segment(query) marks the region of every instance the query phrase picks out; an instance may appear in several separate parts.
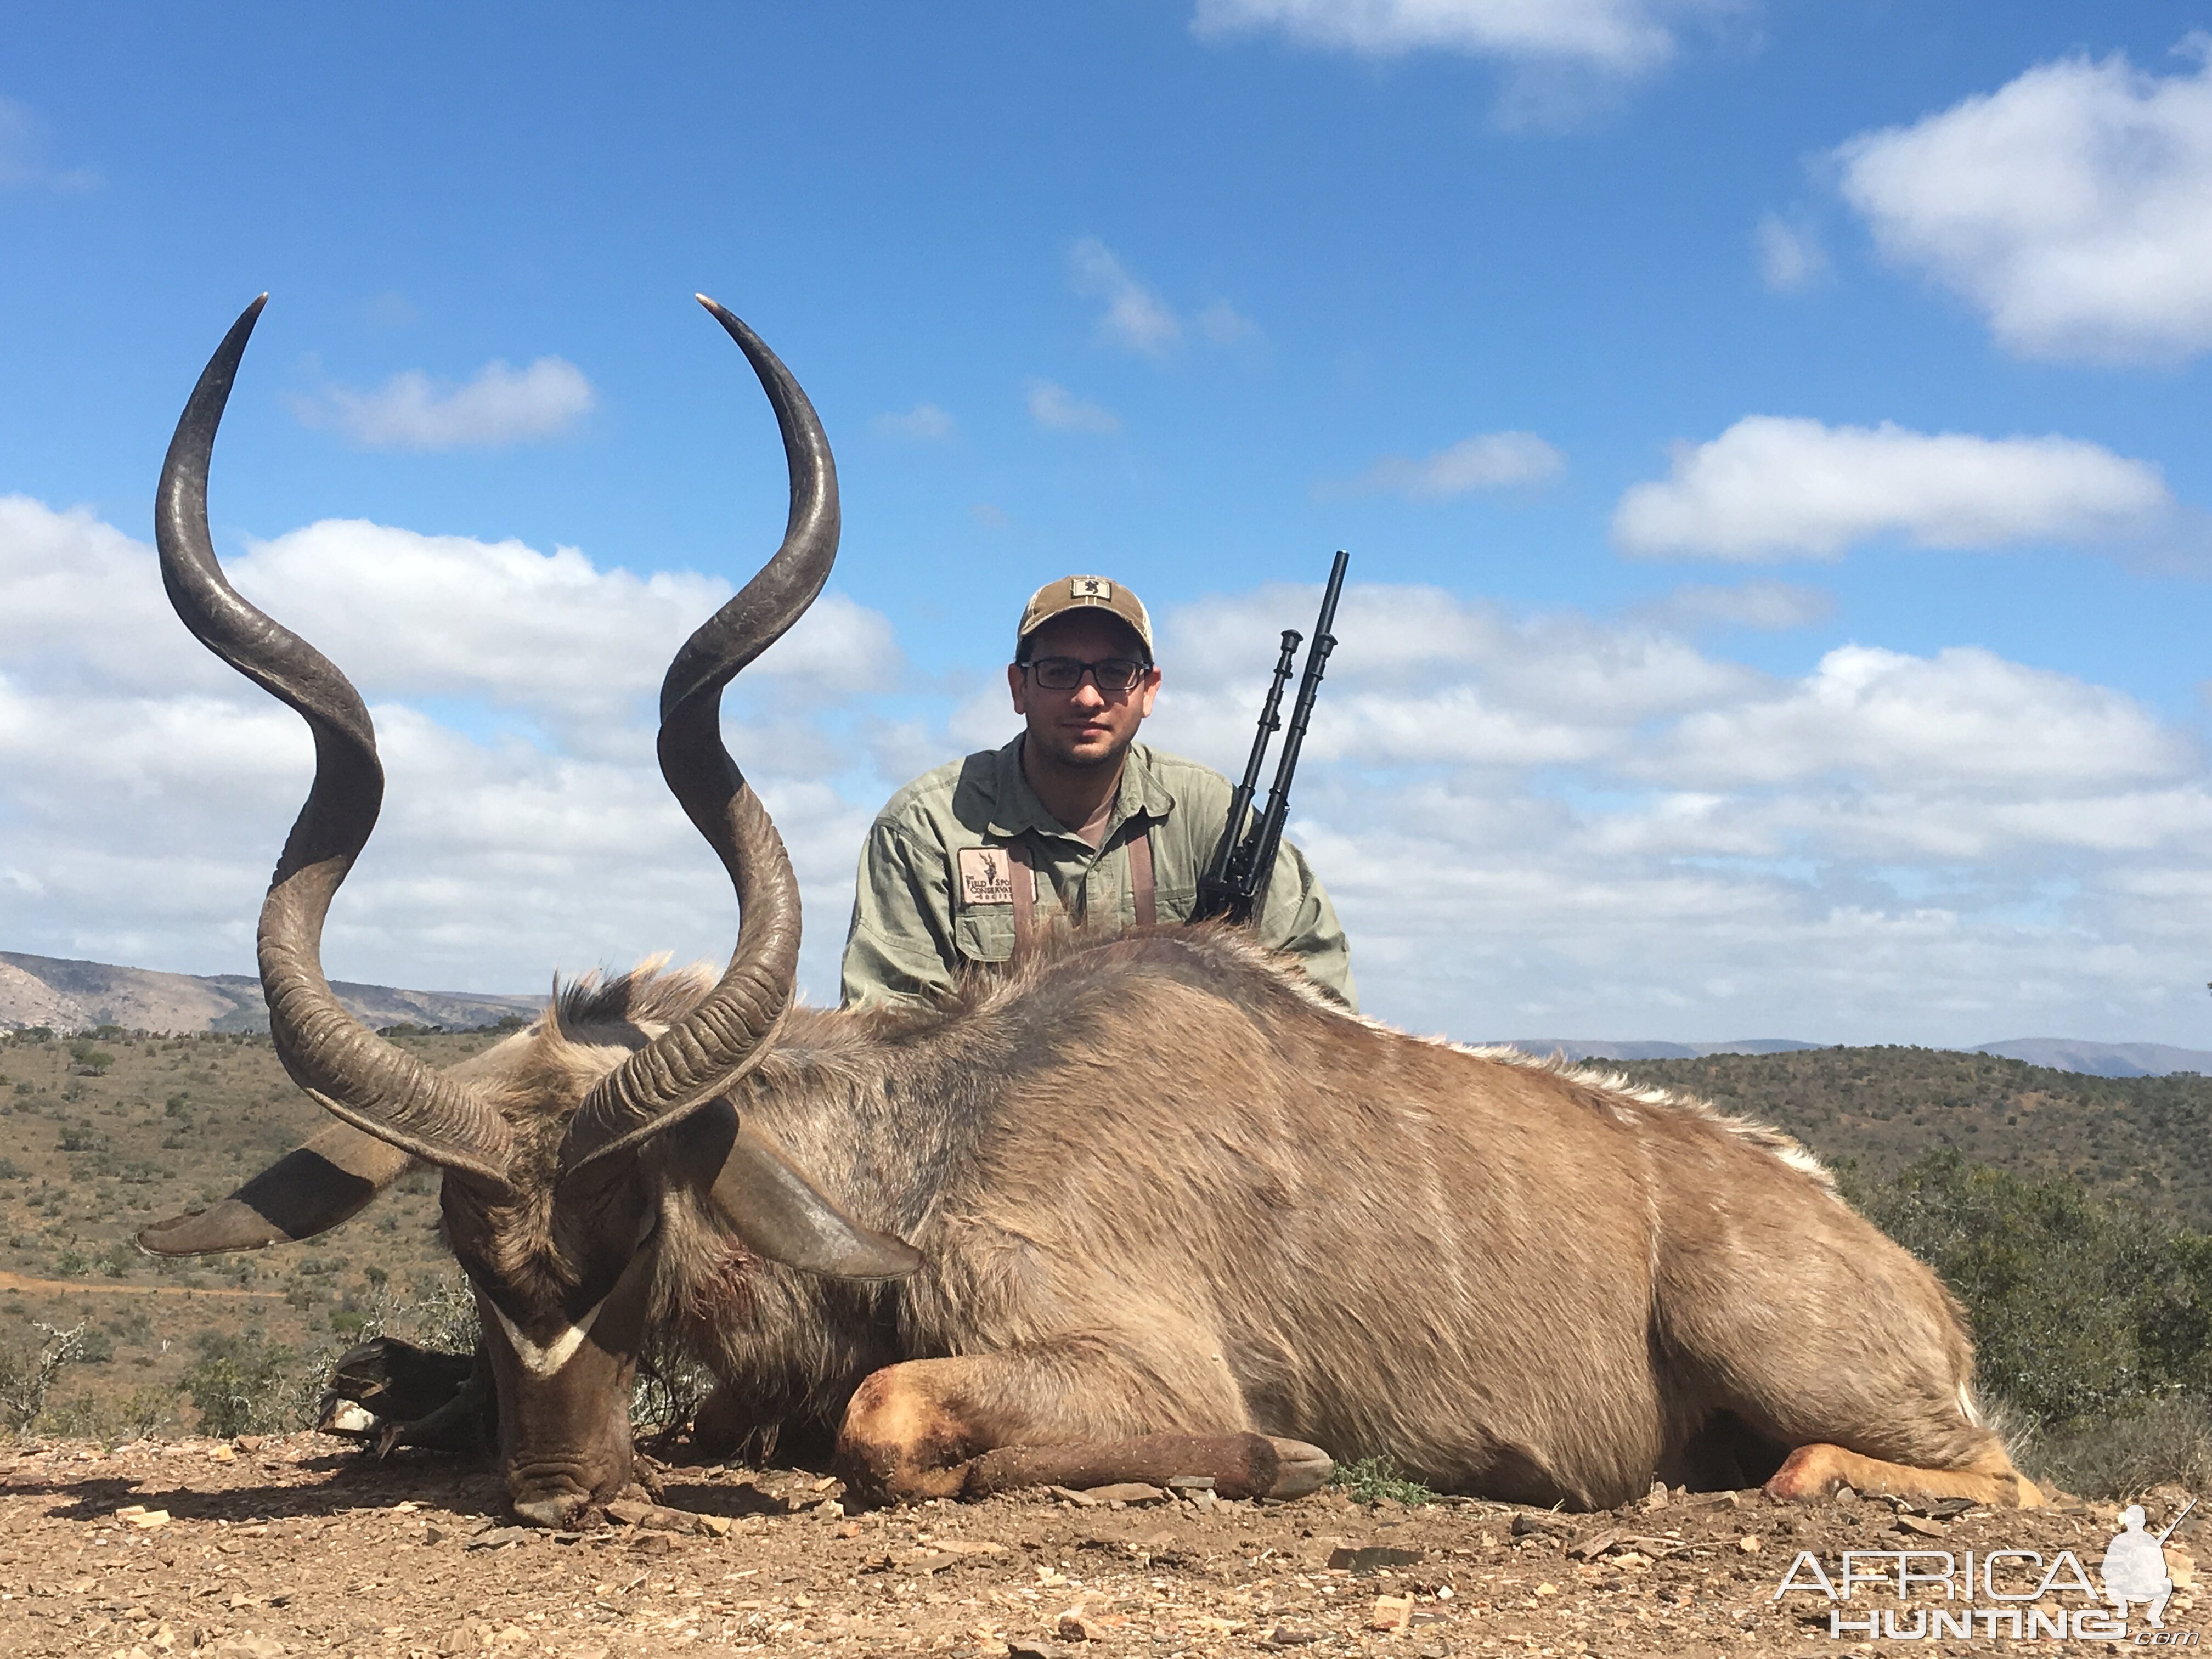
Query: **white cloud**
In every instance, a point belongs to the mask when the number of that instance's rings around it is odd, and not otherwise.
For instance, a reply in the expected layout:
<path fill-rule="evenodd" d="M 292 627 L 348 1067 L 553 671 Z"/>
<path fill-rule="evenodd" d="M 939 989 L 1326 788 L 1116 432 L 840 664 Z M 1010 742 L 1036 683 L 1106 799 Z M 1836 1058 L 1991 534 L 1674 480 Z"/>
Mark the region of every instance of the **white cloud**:
<path fill-rule="evenodd" d="M 1045 380 L 1031 380 L 1027 389 L 1027 407 L 1031 418 L 1038 426 L 1051 430 L 1108 434 L 1120 429 L 1120 419 L 1114 412 L 1097 404 L 1081 399 L 1060 385 Z"/>
<path fill-rule="evenodd" d="M 1466 1037 L 1527 1035 L 1972 1042 L 2019 1030 L 2212 1044 L 2199 959 L 2212 908 L 2201 850 L 2212 830 L 2212 775 L 2195 738 L 2118 690 L 1962 646 L 1923 655 L 1851 644 L 1790 673 L 1762 672 L 1699 647 L 1681 628 L 1714 615 L 1786 623 L 1817 608 L 1818 595 L 1758 583 L 1679 592 L 1632 617 L 1519 613 L 1435 589 L 1357 584 L 1347 591 L 1291 820 L 1346 916 L 1367 1006 L 1384 1018 Z M 372 702 L 390 780 L 384 822 L 333 912 L 326 962 L 343 977 L 462 988 L 531 990 L 549 975 L 673 949 L 682 960 L 726 957 L 734 930 L 724 878 L 661 786 L 652 760 L 651 690 L 676 642 L 727 592 L 717 579 L 604 570 L 580 554 L 332 521 L 278 536 L 234 561 L 240 582 L 345 665 Z M 206 971 L 246 969 L 259 893 L 313 764 L 301 722 L 201 653 L 165 609 L 151 551 L 93 517 L 0 500 L 0 872 L 12 949 Z M 799 870 L 809 923 L 803 982 L 832 997 L 855 852 L 868 817 L 896 783 L 963 747 L 1002 742 L 1012 725 L 996 664 L 976 663 L 918 691 L 887 619 L 836 593 L 732 690 L 729 742 L 768 801 Z M 1165 691 L 1148 738 L 1222 767 L 1241 765 L 1279 628 L 1310 626 L 1318 588 L 1284 585 L 1162 611 Z"/>
<path fill-rule="evenodd" d="M 1352 482 L 1320 485 L 1321 495 L 1395 493 L 1417 501 L 1445 500 L 1476 491 L 1530 486 L 1549 482 L 1564 471 L 1565 458 L 1555 447 L 1530 432 L 1506 431 L 1470 436 L 1425 458 L 1384 457 Z"/>
<path fill-rule="evenodd" d="M 1832 650 L 1802 680 L 1685 718 L 1663 747 L 1638 755 L 1629 768 L 1696 787 L 1848 775 L 1881 788 L 1906 788 L 1936 776 L 1949 791 L 2010 786 L 2074 790 L 2172 780 L 2188 767 L 2188 747 L 2131 698 L 2069 677 L 2015 665 L 1979 647 L 1951 647 L 1926 659 L 1852 644 Z"/>
<path fill-rule="evenodd" d="M 1277 30 L 1302 45 L 1385 58 L 1429 49 L 1512 60 L 1566 62 L 1623 76 L 1644 72 L 1672 57 L 1675 41 L 1662 15 L 1687 8 L 1662 6 L 1646 0 L 1198 0 L 1194 26 L 1203 37 Z"/>
<path fill-rule="evenodd" d="M 1776 215 L 1769 214 L 1761 217 L 1756 228 L 1754 239 L 1761 280 L 1768 289 L 1777 292 L 1793 292 L 1804 289 L 1826 273 L 1827 257 L 1809 227 L 1790 225 Z"/>
<path fill-rule="evenodd" d="M 1207 340 L 1216 344 L 1228 345 L 1258 338 L 1261 331 L 1256 324 L 1242 314 L 1226 301 L 1216 300 L 1200 311 L 1195 319 L 1199 329 Z"/>
<path fill-rule="evenodd" d="M 730 594 L 720 578 L 599 569 L 581 554 L 329 520 L 254 545 L 227 565 L 241 591 L 325 649 L 370 700 L 390 781 L 383 825 L 333 919 L 331 971 L 382 981 L 532 988 L 559 963 L 572 969 L 675 947 L 682 956 L 726 957 L 734 926 L 716 903 L 727 885 L 660 783 L 652 750 L 653 696 L 677 645 Z M 313 767 L 305 725 L 202 651 L 167 609 L 153 550 L 91 517 L 0 497 L 0 871 L 9 871 L 9 947 L 210 971 L 245 969 L 260 888 Z M 825 780 L 867 769 L 852 710 L 907 678 L 889 621 L 833 591 L 738 682 L 726 700 L 731 744 L 784 825 L 817 920 L 849 905 L 852 849 L 875 803 L 845 799 Z M 836 928 L 823 927 L 807 947 L 809 985 L 835 988 Z"/>
<path fill-rule="evenodd" d="M 1456 1035 L 1790 1036 L 1817 1041 L 1980 1042 L 1983 1029 L 2153 1033 L 2203 1047 L 2212 1037 L 2191 931 L 2212 925 L 2212 883 L 2192 881 L 2212 819 L 2212 778 L 2195 741 L 2122 693 L 1964 647 L 1923 657 L 1860 646 L 1832 650 L 1802 675 L 1765 675 L 1699 653 L 1656 615 L 1616 623 L 1566 614 L 1522 618 L 1430 591 L 1356 586 L 1348 591 L 1292 814 L 1293 833 L 1325 873 L 1351 933 L 1366 1001 L 1386 1018 Z M 1247 748 L 1276 629 L 1310 617 L 1314 589 L 1273 588 L 1170 611 L 1161 620 L 1167 679 L 1155 726 L 1162 744 L 1233 769 Z"/>
<path fill-rule="evenodd" d="M 1164 356 L 1181 343 L 1182 330 L 1179 319 L 1154 290 L 1134 277 L 1100 240 L 1087 236 L 1076 243 L 1070 252 L 1071 283 L 1078 295 L 1104 301 L 1105 308 L 1098 325 L 1101 334 L 1110 341 L 1152 357 Z"/>
<path fill-rule="evenodd" d="M 1963 549 L 2026 543 L 2108 540 L 2152 535 L 2168 525 L 2178 508 L 2157 468 L 2089 443 L 2054 436 L 1994 440 L 1960 434 L 1924 434 L 1886 422 L 1878 428 L 1830 427 L 1809 419 L 1748 416 L 1710 442 L 1678 450 L 1668 480 L 1637 484 L 1625 493 L 1613 514 L 1613 536 L 1624 550 L 1647 556 L 1705 556 L 1741 562 L 1836 557 L 1854 543 L 1894 534 L 1926 547 Z"/>
<path fill-rule="evenodd" d="M 425 451 L 504 447 L 551 439 L 570 429 L 595 407 L 597 394 L 583 372 L 559 356 L 543 356 L 520 371 L 496 359 L 461 384 L 437 380 L 418 369 L 397 374 L 372 392 L 328 385 L 312 395 L 288 399 L 297 418 L 309 426 L 337 429 L 362 447 Z"/>
<path fill-rule="evenodd" d="M 2186 42 L 2196 69 L 2162 77 L 2136 69 L 2118 52 L 2100 61 L 2076 55 L 2032 69 L 1992 94 L 1973 96 L 1913 125 L 1863 134 L 1838 148 L 1842 191 L 1892 260 L 1924 271 L 1980 308 L 2000 342 L 2021 355 L 2111 362 L 2171 361 L 2212 348 L 2212 63 L 2204 36 Z"/>
<path fill-rule="evenodd" d="M 1785 631 L 1826 620 L 1835 611 L 1834 595 L 1826 590 L 1775 581 L 1754 581 L 1732 586 L 1686 584 L 1644 609 L 1648 615 L 1665 624 L 1690 628 L 1710 624 Z"/>
<path fill-rule="evenodd" d="M 46 125 L 31 107 L 9 98 L 0 97 L 0 190 L 13 188 L 40 188 L 67 192 L 96 188 L 101 181 L 98 172 L 89 167 L 64 167 L 51 161 Z"/>
<path fill-rule="evenodd" d="M 957 428 L 954 416 L 933 404 L 923 402 L 903 412 L 884 413 L 873 417 L 875 428 L 890 435 L 925 442 L 945 442 L 954 436 Z"/>

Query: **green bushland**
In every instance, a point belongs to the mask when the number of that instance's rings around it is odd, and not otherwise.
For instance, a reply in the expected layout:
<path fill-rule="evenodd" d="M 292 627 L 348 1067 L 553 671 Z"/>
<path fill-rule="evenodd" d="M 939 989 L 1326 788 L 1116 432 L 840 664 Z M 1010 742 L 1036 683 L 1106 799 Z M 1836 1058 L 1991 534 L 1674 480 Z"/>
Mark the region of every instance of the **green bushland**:
<path fill-rule="evenodd" d="M 1868 1180 L 1850 1166 L 1838 1172 L 1841 1187 L 1863 1213 L 1933 1268 L 1963 1304 L 1976 1342 L 1977 1388 L 2029 1472 L 2093 1496 L 2136 1491 L 2164 1479 L 2202 1486 L 2212 1473 L 2212 1237 L 2131 1197 L 2095 1194 L 2069 1176 L 2032 1178 L 1974 1164 L 1948 1149 L 1932 1153 L 1887 1178 Z"/>

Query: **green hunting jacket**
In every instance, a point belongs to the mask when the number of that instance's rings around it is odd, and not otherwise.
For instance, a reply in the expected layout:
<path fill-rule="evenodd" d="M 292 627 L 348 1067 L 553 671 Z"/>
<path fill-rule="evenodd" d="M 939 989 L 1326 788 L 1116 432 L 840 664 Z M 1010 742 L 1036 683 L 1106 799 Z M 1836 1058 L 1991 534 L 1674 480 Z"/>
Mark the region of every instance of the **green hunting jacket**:
<path fill-rule="evenodd" d="M 1038 924 L 1060 915 L 1120 927 L 1134 922 L 1127 843 L 1151 830 L 1158 921 L 1187 922 L 1195 905 L 1199 878 L 1224 832 L 1232 792 L 1229 781 L 1206 767 L 1135 742 L 1130 746 L 1106 833 L 1097 850 L 1058 822 L 1037 799 L 1021 770 L 1019 736 L 1003 747 L 947 763 L 914 781 L 892 797 L 872 823 L 860 861 L 855 905 L 843 961 L 842 1002 L 848 1007 L 937 996 L 952 989 L 958 969 L 1005 963 L 1013 952 L 1015 929 L 1012 902 L 969 903 L 957 874 L 960 851 L 1020 842 L 1037 875 L 1034 914 Z M 1310 976 L 1357 1006 L 1346 942 L 1329 898 L 1297 848 L 1284 841 L 1255 931 L 1261 945 L 1291 954 Z"/>

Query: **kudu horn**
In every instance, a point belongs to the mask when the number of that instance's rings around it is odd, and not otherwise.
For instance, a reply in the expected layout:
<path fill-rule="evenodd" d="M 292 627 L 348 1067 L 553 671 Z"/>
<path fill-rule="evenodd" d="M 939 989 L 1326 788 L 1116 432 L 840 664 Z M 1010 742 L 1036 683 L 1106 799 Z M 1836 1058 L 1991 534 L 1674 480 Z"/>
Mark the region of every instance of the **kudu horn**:
<path fill-rule="evenodd" d="M 794 994 L 800 933 L 799 891 L 783 842 L 720 739 L 720 708 L 723 687 L 796 623 L 823 586 L 838 549 L 840 518 L 835 465 L 826 436 L 808 398 L 785 366 L 744 322 L 704 295 L 696 297 L 745 353 L 775 410 L 786 450 L 791 504 L 782 545 L 744 589 L 695 632 L 676 656 L 663 683 L 658 753 L 670 789 L 730 873 L 740 911 L 740 933 L 729 967 L 698 1007 L 626 1060 L 592 1089 L 571 1121 L 562 1149 L 562 1165 L 569 1171 L 659 1133 L 722 1093 L 763 1056 Z"/>
<path fill-rule="evenodd" d="M 240 362 L 267 295 L 247 307 L 208 363 L 180 418 L 163 465 L 155 510 L 155 532 L 165 587 L 179 617 L 209 650 L 304 717 L 313 733 L 317 762 L 313 786 L 279 859 L 258 921 L 258 955 L 275 1048 L 293 1080 L 336 1116 L 418 1158 L 478 1179 L 504 1185 L 511 1139 L 507 1124 L 483 1102 L 379 1037 L 343 1006 L 330 989 L 319 960 L 321 931 L 331 899 L 374 828 L 384 782 L 369 713 L 347 677 L 313 647 L 241 598 L 228 583 L 214 553 L 207 522 L 206 490 L 213 444 Z"/>

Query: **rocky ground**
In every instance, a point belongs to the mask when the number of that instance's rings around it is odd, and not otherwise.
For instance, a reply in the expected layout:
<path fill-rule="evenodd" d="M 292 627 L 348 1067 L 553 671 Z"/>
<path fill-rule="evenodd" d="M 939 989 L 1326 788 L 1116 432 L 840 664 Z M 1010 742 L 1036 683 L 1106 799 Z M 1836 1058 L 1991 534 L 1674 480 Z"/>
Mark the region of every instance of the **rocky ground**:
<path fill-rule="evenodd" d="M 380 1465 L 333 1438 L 305 1434 L 263 1441 L 138 1443 L 106 1451 L 83 1443 L 38 1443 L 0 1453 L 0 1650 L 10 1655 L 500 1655 L 645 1656 L 687 1646 L 852 1655 L 1186 1655 L 1284 1650 L 1438 1659 L 1449 1655 L 1637 1656 L 1869 1652 L 1888 1643 L 1831 1631 L 1825 1596 L 1774 1591 L 1804 1550 L 1836 1574 L 1843 1551 L 2073 1551 L 2092 1577 L 2118 1524 L 2114 1506 L 2066 1502 L 2039 1512 L 1923 1514 L 1847 1494 L 1812 1506 L 1776 1506 L 1757 1494 L 1661 1495 L 1616 1513 L 1570 1516 L 1462 1499 L 1421 1506 L 1359 1502 L 1340 1490 L 1279 1505 L 1217 1501 L 1212 1493 L 1039 1494 L 845 1516 L 836 1484 L 808 1471 L 671 1468 L 660 1472 L 662 1507 L 622 1506 L 626 1519 L 586 1534 L 551 1534 L 506 1525 L 496 1480 L 484 1470 L 404 1453 Z M 2199 1510 L 2169 1548 L 2178 1583 L 2212 1530 Z M 2166 1613 L 2169 1631 L 2197 1634 L 2207 1622 L 2185 1582 Z M 1905 1603 L 1857 1595 L 1847 1612 L 1945 1606 L 1936 1586 Z M 2154 1528 L 2174 1515 L 2184 1498 L 2166 1491 L 2146 1497 Z M 1997 1646 L 1977 1634 L 1920 1646 L 1966 1654 Z M 2087 1607 L 2061 1585 L 2045 1607 Z M 2106 1645 L 2043 1640 L 2052 1651 Z"/>

